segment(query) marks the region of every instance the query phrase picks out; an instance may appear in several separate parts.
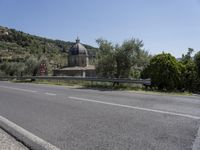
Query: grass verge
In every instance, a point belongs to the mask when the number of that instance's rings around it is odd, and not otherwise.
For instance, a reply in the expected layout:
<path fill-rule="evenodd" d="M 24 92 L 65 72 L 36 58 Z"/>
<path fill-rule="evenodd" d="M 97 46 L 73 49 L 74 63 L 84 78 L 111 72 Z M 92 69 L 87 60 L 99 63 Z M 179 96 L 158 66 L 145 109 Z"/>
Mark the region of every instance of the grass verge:
<path fill-rule="evenodd" d="M 82 88 L 102 90 L 113 90 L 126 91 L 139 93 L 144 94 L 151 94 L 162 95 L 187 96 L 191 96 L 192 94 L 193 93 L 185 92 L 181 92 L 177 91 L 175 92 L 171 92 L 152 90 L 150 89 L 138 84 L 130 84 L 122 83 L 113 87 L 113 85 L 112 83 L 104 82 L 86 81 L 82 81 L 72 80 L 68 81 L 64 80 L 38 80 L 34 81 L 28 80 L 14 80 L 11 82 L 23 83 L 27 83 L 43 84 L 53 85 L 66 86 L 74 88 Z"/>

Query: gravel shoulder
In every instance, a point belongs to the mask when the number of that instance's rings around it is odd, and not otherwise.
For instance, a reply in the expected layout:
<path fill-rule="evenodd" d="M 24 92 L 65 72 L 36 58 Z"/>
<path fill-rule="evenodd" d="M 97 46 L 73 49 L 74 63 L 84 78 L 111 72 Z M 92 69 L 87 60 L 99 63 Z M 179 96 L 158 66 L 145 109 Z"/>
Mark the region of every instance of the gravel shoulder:
<path fill-rule="evenodd" d="M 3 130 L 0 128 L 0 149 L 3 150 L 30 150 L 26 147 L 21 143 L 7 133 Z"/>

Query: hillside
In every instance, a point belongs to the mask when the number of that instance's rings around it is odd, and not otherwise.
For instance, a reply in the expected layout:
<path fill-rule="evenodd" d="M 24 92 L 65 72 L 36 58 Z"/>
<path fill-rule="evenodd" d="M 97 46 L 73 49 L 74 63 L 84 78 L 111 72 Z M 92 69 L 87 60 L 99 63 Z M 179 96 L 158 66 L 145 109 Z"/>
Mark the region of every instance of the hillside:
<path fill-rule="evenodd" d="M 21 31 L 18 31 L 14 29 L 10 29 L 5 27 L 0 26 L 0 61 L 1 63 L 6 62 L 24 62 L 31 57 L 33 57 L 37 59 L 38 60 L 45 59 L 49 62 L 50 66 L 50 69 L 66 65 L 67 61 L 68 49 L 69 51 L 70 47 L 75 43 L 71 42 L 67 42 L 59 40 L 54 40 L 46 38 L 28 34 Z M 84 45 L 88 50 L 89 54 L 94 56 L 96 52 L 97 48 L 88 45 Z"/>

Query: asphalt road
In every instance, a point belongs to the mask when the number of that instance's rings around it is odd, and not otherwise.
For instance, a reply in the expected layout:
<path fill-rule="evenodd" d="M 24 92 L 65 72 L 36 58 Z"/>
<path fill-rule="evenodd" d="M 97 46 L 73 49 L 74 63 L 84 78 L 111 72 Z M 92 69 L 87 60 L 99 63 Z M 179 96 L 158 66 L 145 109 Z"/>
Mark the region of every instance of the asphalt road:
<path fill-rule="evenodd" d="M 24 84 L 5 82 L 0 82 L 0 115 L 6 118 L 32 133 L 63 150 L 191 150 L 194 146 L 194 142 L 197 146 L 197 136 L 200 124 L 200 97 L 190 96 L 173 96 L 150 94 L 142 94 L 130 92 L 114 91 L 106 91 L 83 89 L 76 89 L 64 87 L 32 84 Z"/>

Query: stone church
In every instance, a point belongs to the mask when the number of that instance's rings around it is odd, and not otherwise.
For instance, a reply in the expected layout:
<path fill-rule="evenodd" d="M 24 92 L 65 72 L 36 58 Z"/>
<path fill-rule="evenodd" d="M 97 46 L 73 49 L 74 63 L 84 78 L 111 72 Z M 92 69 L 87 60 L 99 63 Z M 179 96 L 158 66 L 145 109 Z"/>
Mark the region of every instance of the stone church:
<path fill-rule="evenodd" d="M 54 77 L 55 76 L 71 76 L 88 77 L 92 77 L 96 76 L 95 70 L 95 66 L 89 64 L 89 57 L 87 49 L 80 43 L 80 39 L 78 37 L 76 40 L 75 46 L 74 44 L 69 50 L 68 55 L 68 64 L 67 66 L 60 69 L 57 69 L 53 70 Z"/>

